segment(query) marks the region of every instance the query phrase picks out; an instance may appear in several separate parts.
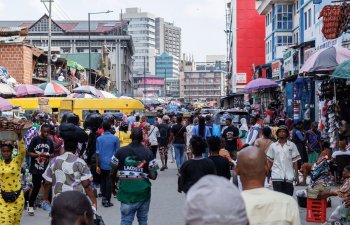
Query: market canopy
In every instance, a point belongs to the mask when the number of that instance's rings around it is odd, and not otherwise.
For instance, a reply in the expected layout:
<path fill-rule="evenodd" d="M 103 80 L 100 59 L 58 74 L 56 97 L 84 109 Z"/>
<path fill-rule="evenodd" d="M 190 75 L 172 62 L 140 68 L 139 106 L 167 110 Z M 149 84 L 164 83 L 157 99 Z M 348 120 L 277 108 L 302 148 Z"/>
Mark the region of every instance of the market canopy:
<path fill-rule="evenodd" d="M 70 93 L 70 91 L 62 85 L 54 81 L 50 81 L 52 82 L 47 82 L 39 85 L 39 89 L 40 87 L 43 91 L 44 89 L 44 95 L 47 96 L 58 96 L 69 95 Z"/>
<path fill-rule="evenodd" d="M 334 72 L 333 71 L 332 77 L 337 78 L 346 79 L 350 79 L 350 60 L 348 60 L 344 62 L 338 66 Z"/>
<path fill-rule="evenodd" d="M 347 49 L 343 47 L 338 46 L 334 46 L 329 48 L 319 50 L 312 55 L 304 64 L 302 68 L 300 69 L 299 73 L 303 73 L 306 72 L 310 73 L 315 72 L 329 71 L 333 71 L 337 66 L 345 61 L 350 59 L 350 50 Z"/>
<path fill-rule="evenodd" d="M 75 68 L 77 70 L 82 71 L 86 69 L 81 65 L 76 62 L 71 60 L 67 60 L 67 66 L 72 67 L 70 68 Z"/>
<path fill-rule="evenodd" d="M 37 86 L 29 84 L 22 84 L 15 87 L 16 95 L 17 97 L 21 97 L 31 95 L 44 95 L 44 91 L 40 88 Z"/>
<path fill-rule="evenodd" d="M 244 89 L 248 91 L 256 90 L 261 89 L 276 87 L 279 85 L 274 81 L 269 79 L 263 78 L 259 78 L 254 80 L 253 80 L 248 83 L 245 87 Z"/>
<path fill-rule="evenodd" d="M 0 96 L 7 97 L 16 96 L 16 92 L 10 85 L 2 83 L 0 83 Z"/>
<path fill-rule="evenodd" d="M 91 94 L 95 96 L 96 97 L 103 97 L 103 96 L 100 90 L 96 89 L 95 87 L 86 85 L 85 85 L 78 87 L 72 90 L 73 93 L 82 93 Z"/>
<path fill-rule="evenodd" d="M 0 111 L 5 111 L 10 110 L 14 107 L 13 106 L 10 102 L 5 99 L 0 97 Z"/>

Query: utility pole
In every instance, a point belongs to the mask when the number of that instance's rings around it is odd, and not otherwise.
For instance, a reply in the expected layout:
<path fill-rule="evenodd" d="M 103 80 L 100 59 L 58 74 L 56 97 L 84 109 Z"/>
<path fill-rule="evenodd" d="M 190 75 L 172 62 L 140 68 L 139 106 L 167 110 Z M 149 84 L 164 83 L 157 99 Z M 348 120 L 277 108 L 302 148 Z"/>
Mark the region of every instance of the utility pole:
<path fill-rule="evenodd" d="M 165 92 L 164 90 L 165 96 L 165 100 L 166 102 L 167 94 L 167 87 L 166 83 L 167 79 L 167 73 L 166 72 L 167 72 L 165 68 L 165 81 L 164 80 L 165 87 L 164 85 Z"/>
<path fill-rule="evenodd" d="M 88 13 L 88 55 L 89 61 L 88 59 L 89 65 L 89 80 L 88 84 L 92 86 L 92 82 L 91 67 L 91 35 L 90 20 L 90 13 Z"/>
<path fill-rule="evenodd" d="M 48 28 L 48 50 L 47 67 L 47 71 L 48 81 L 51 82 L 51 35 L 52 37 L 51 33 L 52 17 L 52 4 L 53 0 L 41 0 L 41 2 L 43 2 L 45 6 L 48 11 L 49 15 Z M 47 2 L 49 3 L 49 7 L 47 9 L 47 5 L 46 7 L 45 2 Z"/>

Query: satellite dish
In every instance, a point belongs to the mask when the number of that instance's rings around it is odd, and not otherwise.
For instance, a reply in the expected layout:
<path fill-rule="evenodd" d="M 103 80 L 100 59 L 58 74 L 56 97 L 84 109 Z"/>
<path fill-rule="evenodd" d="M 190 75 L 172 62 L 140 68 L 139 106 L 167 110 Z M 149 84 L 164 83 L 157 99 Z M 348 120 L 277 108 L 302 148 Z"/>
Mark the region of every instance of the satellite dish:
<path fill-rule="evenodd" d="M 58 56 L 55 54 L 51 56 L 51 60 L 52 62 L 56 62 L 58 60 Z"/>

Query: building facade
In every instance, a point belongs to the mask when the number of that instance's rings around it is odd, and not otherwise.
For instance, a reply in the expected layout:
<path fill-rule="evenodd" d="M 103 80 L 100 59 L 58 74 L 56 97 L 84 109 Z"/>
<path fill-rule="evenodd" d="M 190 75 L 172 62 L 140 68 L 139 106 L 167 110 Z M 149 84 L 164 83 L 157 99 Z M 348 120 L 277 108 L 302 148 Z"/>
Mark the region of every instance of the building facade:
<path fill-rule="evenodd" d="M 110 70 L 115 71 L 107 74 L 115 89 L 121 94 L 132 94 L 132 57 L 134 53 L 134 48 L 132 39 L 128 32 L 128 21 L 90 21 L 91 52 L 98 52 L 103 54 L 102 49 L 107 46 L 111 60 Z M 52 20 L 52 42 L 52 48 L 56 50 L 57 53 L 89 53 L 89 38 L 88 21 L 66 21 Z M 48 26 L 49 18 L 46 14 L 36 21 L 0 21 L 0 27 L 25 27 L 29 29 L 28 38 L 31 45 L 44 50 L 47 51 L 48 47 Z"/>
<path fill-rule="evenodd" d="M 145 72 L 155 76 L 155 63 L 156 51 L 155 40 L 156 36 L 155 25 L 155 17 L 153 14 L 146 12 L 142 12 L 140 8 L 126 8 L 125 13 L 122 13 L 121 16 L 122 20 L 126 20 L 129 21 L 128 29 L 129 33 L 132 37 L 134 43 L 135 49 L 135 53 L 133 57 L 134 61 L 133 66 L 133 71 L 134 75 L 139 75 Z"/>
<path fill-rule="evenodd" d="M 265 44 L 264 40 L 265 36 L 265 18 L 257 13 L 256 8 L 256 0 L 233 0 L 228 5 L 229 16 L 227 26 L 228 26 L 226 31 L 228 38 L 228 70 L 227 68 L 228 73 L 227 94 L 231 94 L 243 89 L 245 85 L 251 81 L 253 77 L 253 66 L 265 63 Z"/>
<path fill-rule="evenodd" d="M 182 37 L 181 28 L 174 25 L 174 23 L 165 22 L 163 18 L 158 18 L 160 17 L 156 18 L 156 48 L 159 55 L 163 52 L 167 52 L 175 56 L 179 59 L 181 58 Z"/>
<path fill-rule="evenodd" d="M 164 78 L 151 76 L 135 76 L 133 77 L 134 81 L 134 96 L 139 98 L 152 97 L 160 97 L 165 95 L 165 85 Z"/>
<path fill-rule="evenodd" d="M 159 77 L 178 77 L 179 75 L 179 60 L 177 57 L 170 54 L 166 52 L 163 52 L 162 54 L 156 57 L 156 76 Z"/>
<path fill-rule="evenodd" d="M 225 96 L 225 80 L 226 72 L 222 71 L 185 71 L 182 73 L 180 73 L 180 97 L 187 101 L 192 102 L 196 100 L 201 101 L 218 101 L 219 103 L 221 97 Z"/>
<path fill-rule="evenodd" d="M 166 87 L 166 92 L 165 94 L 167 97 L 178 98 L 180 97 L 180 78 L 178 77 L 173 77 L 171 78 L 167 78 L 165 79 Z"/>

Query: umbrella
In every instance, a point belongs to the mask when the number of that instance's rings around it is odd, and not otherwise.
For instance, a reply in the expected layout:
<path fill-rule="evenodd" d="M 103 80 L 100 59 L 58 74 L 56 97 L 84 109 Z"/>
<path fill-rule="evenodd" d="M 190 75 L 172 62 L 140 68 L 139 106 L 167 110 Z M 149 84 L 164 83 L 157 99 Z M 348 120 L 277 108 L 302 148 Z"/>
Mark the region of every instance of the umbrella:
<path fill-rule="evenodd" d="M 0 97 L 0 111 L 2 111 L 11 110 L 13 107 L 13 105 L 5 99 Z"/>
<path fill-rule="evenodd" d="M 47 96 L 59 96 L 66 95 L 70 94 L 70 91 L 62 85 L 56 82 L 52 81 L 51 82 L 47 82 L 39 85 L 39 89 L 40 87 L 43 91 L 44 89 L 44 95 Z"/>
<path fill-rule="evenodd" d="M 97 98 L 91 94 L 83 93 L 72 93 L 72 94 L 67 97 L 70 98 L 86 98 L 90 99 L 93 98 Z"/>
<path fill-rule="evenodd" d="M 84 93 L 91 94 L 97 97 L 101 97 L 102 95 L 101 91 L 92 86 L 82 85 L 84 86 L 81 86 L 72 90 L 73 93 Z"/>
<path fill-rule="evenodd" d="M 40 88 L 37 86 L 32 85 L 28 84 L 22 84 L 16 87 L 15 86 L 16 96 L 19 97 L 30 95 L 43 95 L 44 93 L 44 91 Z"/>
<path fill-rule="evenodd" d="M 349 79 L 350 79 L 350 60 L 346 60 L 348 61 L 345 61 L 337 67 L 335 71 L 333 72 L 332 77 L 336 78 Z"/>
<path fill-rule="evenodd" d="M 67 66 L 73 68 L 74 68 L 79 71 L 82 71 L 86 69 L 81 65 L 73 61 L 69 60 L 67 62 Z"/>
<path fill-rule="evenodd" d="M 339 46 L 334 46 L 326 49 L 322 49 L 316 52 L 305 62 L 303 66 L 300 70 L 299 73 L 310 72 L 308 73 L 315 72 L 330 71 L 334 70 L 337 66 L 345 61 L 350 59 L 350 50 L 347 49 Z"/>
<path fill-rule="evenodd" d="M 3 96 L 16 96 L 16 92 L 10 85 L 2 83 L 0 83 L 0 95 Z"/>
<path fill-rule="evenodd" d="M 275 81 L 268 79 L 263 78 L 259 78 L 254 80 L 253 80 L 248 83 L 245 87 L 245 90 L 250 91 L 260 89 L 275 87 L 279 86 L 278 85 Z"/>
<path fill-rule="evenodd" d="M 111 93 L 105 91 L 99 90 L 100 94 L 101 93 L 100 97 L 103 98 L 118 98 L 116 96 Z"/>

